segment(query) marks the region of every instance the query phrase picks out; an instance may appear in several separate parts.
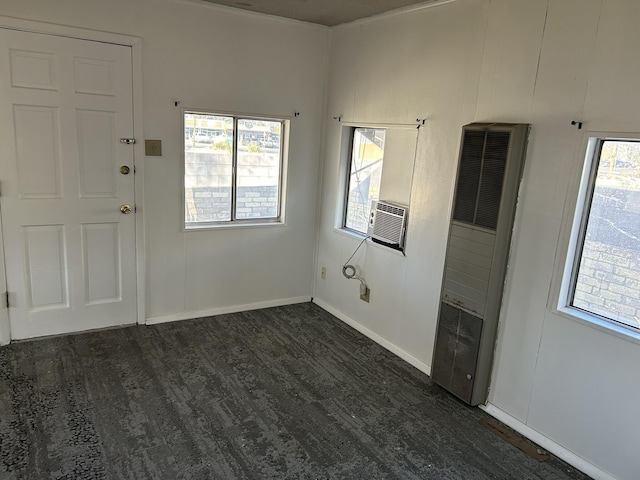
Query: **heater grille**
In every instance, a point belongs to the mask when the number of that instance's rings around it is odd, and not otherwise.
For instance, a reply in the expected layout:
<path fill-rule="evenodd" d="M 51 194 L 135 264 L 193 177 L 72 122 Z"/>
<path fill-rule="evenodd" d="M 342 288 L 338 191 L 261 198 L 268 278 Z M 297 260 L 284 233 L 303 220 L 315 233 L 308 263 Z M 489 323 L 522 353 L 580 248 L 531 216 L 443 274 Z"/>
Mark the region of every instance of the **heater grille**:
<path fill-rule="evenodd" d="M 407 208 L 402 206 L 382 201 L 373 201 L 372 205 L 368 231 L 368 235 L 374 240 L 392 247 L 402 249 L 404 248 L 407 216 Z"/>
<path fill-rule="evenodd" d="M 492 131 L 475 131 L 471 130 L 465 132 L 460 160 L 453 219 L 459 221 L 495 230 L 497 225 L 501 197 L 502 193 L 504 173 L 509 150 L 510 132 Z"/>

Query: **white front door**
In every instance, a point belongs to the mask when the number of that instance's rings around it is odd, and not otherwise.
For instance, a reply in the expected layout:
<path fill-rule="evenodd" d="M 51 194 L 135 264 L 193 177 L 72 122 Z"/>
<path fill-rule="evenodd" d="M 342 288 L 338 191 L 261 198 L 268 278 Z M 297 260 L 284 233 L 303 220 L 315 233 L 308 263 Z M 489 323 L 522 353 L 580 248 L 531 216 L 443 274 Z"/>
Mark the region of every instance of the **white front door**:
<path fill-rule="evenodd" d="M 0 199 L 11 334 L 13 340 L 136 323 L 136 272 L 135 249 L 134 167 L 133 146 L 120 141 L 133 136 L 131 47 L 0 28 Z M 131 213 L 121 212 L 122 205 L 131 205 Z"/>

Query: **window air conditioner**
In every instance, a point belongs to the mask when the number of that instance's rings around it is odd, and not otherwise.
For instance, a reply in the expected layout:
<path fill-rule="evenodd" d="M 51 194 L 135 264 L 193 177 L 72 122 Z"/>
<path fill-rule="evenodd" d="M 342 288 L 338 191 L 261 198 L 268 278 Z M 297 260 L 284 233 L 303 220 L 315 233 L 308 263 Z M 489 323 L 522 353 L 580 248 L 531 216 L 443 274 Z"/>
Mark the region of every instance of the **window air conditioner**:
<path fill-rule="evenodd" d="M 408 213 L 407 207 L 402 206 L 383 201 L 373 201 L 369 221 L 368 234 L 374 242 L 402 251 L 404 250 L 407 219 Z"/>

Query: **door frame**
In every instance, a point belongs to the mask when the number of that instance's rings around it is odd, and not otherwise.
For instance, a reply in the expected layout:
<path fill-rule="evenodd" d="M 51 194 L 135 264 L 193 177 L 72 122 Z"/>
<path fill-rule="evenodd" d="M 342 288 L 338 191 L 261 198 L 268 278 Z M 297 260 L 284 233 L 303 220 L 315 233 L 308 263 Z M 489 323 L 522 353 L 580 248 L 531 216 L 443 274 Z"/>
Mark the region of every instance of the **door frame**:
<path fill-rule="evenodd" d="M 26 20 L 10 17 L 0 16 L 0 28 L 19 31 L 51 35 L 127 46 L 131 48 L 132 55 L 133 133 L 137 141 L 133 146 L 134 154 L 135 175 L 134 180 L 136 213 L 135 218 L 135 227 L 136 283 L 137 288 L 136 297 L 137 308 L 136 315 L 136 324 L 146 324 L 145 297 L 146 274 L 145 269 L 146 261 L 145 257 L 144 224 L 143 218 L 144 212 L 144 192 L 143 188 L 144 168 L 143 128 L 142 77 L 142 39 L 138 37 L 35 21 Z M 5 303 L 4 294 L 7 290 L 6 285 L 6 275 L 2 225 L 0 221 L 0 292 L 2 297 L 0 303 L 0 345 L 7 345 L 11 340 L 8 308 Z"/>

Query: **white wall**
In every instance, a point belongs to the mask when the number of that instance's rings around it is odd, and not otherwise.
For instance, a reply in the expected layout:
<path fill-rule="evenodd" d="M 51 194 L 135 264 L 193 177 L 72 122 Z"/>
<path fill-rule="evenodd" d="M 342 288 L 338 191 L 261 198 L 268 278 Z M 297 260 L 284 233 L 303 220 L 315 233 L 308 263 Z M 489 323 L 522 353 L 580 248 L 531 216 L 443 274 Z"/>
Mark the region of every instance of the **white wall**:
<path fill-rule="evenodd" d="M 636 51 L 640 41 L 640 4 L 633 0 L 462 0 L 336 28 L 332 35 L 326 146 L 315 297 L 317 302 L 424 370 L 430 370 L 448 225 L 461 129 L 465 123 L 503 121 L 533 124 L 516 222 L 489 402 L 490 411 L 551 447 L 595 477 L 633 479 L 640 473 L 640 458 L 636 454 L 640 434 L 638 365 L 640 361 L 639 343 L 555 313 L 556 287 L 565 250 L 563 225 L 572 213 L 568 209 L 576 194 L 574 178 L 583 159 L 584 131 L 638 132 L 640 128 L 640 61 Z M 358 299 L 358 283 L 341 277 L 340 266 L 356 248 L 358 240 L 335 230 L 336 210 L 340 208 L 339 161 L 340 124 L 330 118 L 336 114 L 353 123 L 411 123 L 417 118 L 428 118 L 419 136 L 406 258 L 373 246 L 363 247 L 355 258 L 371 288 L 371 304 Z M 571 120 L 584 120 L 583 132 L 570 125 Z M 326 280 L 320 279 L 320 266 L 328 267 Z"/>
<path fill-rule="evenodd" d="M 175 0 L 2 0 L 0 15 L 131 35 L 142 38 L 144 131 L 138 138 L 162 139 L 164 156 L 144 158 L 144 213 L 146 241 L 146 317 L 152 321 L 192 317 L 196 315 L 311 298 L 316 199 L 329 29 L 322 27 L 233 11 L 204 4 Z M 286 226 L 279 227 L 190 232 L 181 232 L 181 111 L 172 103 L 179 99 L 182 106 L 245 113 L 292 116 L 287 198 Z"/>
<path fill-rule="evenodd" d="M 327 266 L 327 280 L 316 280 L 316 300 L 335 313 L 341 312 L 360 324 L 358 328 L 370 331 L 399 349 L 394 351 L 423 370 L 429 369 L 435 331 L 450 204 L 462 117 L 472 118 L 483 52 L 484 26 L 476 18 L 483 15 L 484 4 L 467 2 L 334 29 L 332 41 L 326 151 L 318 260 L 318 267 Z M 376 246 L 363 247 L 355 257 L 371 290 L 370 304 L 358 300 L 359 282 L 346 280 L 341 273 L 341 266 L 356 248 L 359 239 L 334 231 L 338 196 L 341 192 L 339 162 L 340 123 L 331 118 L 339 115 L 347 122 L 416 124 L 416 118 L 427 118 L 426 124 L 419 133 L 406 252 L 406 257 Z M 383 169 L 394 169 L 388 161 Z"/>

